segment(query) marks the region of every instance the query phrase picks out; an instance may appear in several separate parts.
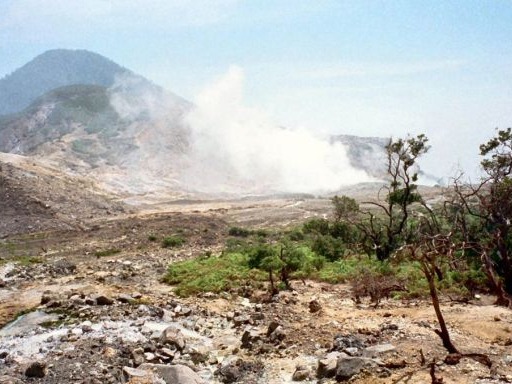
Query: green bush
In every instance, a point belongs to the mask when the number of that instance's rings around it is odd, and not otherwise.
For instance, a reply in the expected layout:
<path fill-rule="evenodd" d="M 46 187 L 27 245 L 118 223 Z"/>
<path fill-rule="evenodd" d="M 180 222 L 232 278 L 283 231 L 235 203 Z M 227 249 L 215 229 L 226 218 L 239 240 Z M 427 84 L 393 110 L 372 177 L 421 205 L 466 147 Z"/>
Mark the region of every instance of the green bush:
<path fill-rule="evenodd" d="M 251 235 L 252 231 L 251 231 L 247 229 L 235 226 L 230 228 L 229 229 L 228 233 L 230 236 L 241 237 L 247 237 Z"/>
<path fill-rule="evenodd" d="M 307 221 L 303 224 L 303 232 L 306 234 L 315 234 L 328 235 L 329 233 L 329 221 L 325 219 L 319 218 L 314 218 Z"/>
<path fill-rule="evenodd" d="M 122 250 L 115 248 L 111 248 L 113 249 L 108 249 L 100 251 L 96 251 L 95 254 L 96 257 L 104 257 L 109 256 L 120 253 L 121 251 Z"/>
<path fill-rule="evenodd" d="M 188 296 L 203 292 L 218 292 L 225 291 L 259 281 L 264 281 L 267 275 L 258 270 L 250 269 L 248 265 L 248 256 L 240 253 L 230 253 L 215 257 L 201 257 L 194 259 L 176 263 L 170 265 L 163 281 L 169 284 L 176 285 L 175 293 L 181 296 Z"/>
<path fill-rule="evenodd" d="M 316 235 L 311 244 L 311 248 L 317 255 L 325 257 L 329 261 L 333 262 L 343 257 L 346 248 L 343 242 L 339 239 L 337 239 L 329 235 Z"/>
<path fill-rule="evenodd" d="M 165 248 L 179 247 L 185 243 L 185 239 L 183 237 L 174 235 L 175 236 L 169 236 L 164 238 L 162 242 L 162 247 Z"/>

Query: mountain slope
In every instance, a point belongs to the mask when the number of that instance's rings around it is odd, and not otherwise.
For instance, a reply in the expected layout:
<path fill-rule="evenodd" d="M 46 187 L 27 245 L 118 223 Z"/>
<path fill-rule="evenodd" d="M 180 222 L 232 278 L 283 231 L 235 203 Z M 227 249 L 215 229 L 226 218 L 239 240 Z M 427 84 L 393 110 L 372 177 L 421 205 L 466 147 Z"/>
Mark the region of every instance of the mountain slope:
<path fill-rule="evenodd" d="M 131 72 L 108 59 L 98 54 L 84 50 L 72 50 L 59 49 L 48 51 L 38 56 L 11 74 L 0 80 L 0 115 L 18 112 L 29 106 L 34 100 L 49 91 L 62 86 L 77 84 L 99 85 L 106 87 L 113 85 L 117 76 Z"/>
<path fill-rule="evenodd" d="M 84 224 L 81 220 L 85 218 L 97 218 L 116 213 L 122 213 L 125 209 L 123 204 L 115 200 L 113 196 L 105 193 L 91 180 L 77 176 L 71 176 L 46 163 L 30 157 L 0 153 L 0 210 L 1 214 L 0 227 L 0 239 L 10 234 L 64 229 L 84 228 Z"/>

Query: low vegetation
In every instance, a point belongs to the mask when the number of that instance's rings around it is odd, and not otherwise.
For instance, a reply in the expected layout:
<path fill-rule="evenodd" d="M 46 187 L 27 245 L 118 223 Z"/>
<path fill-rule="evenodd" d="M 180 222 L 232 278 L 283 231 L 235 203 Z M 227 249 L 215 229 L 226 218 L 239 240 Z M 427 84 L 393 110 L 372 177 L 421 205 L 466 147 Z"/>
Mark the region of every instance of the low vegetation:
<path fill-rule="evenodd" d="M 172 235 L 174 236 L 169 236 L 165 237 L 162 241 L 162 247 L 165 248 L 169 248 L 178 247 L 184 244 L 186 240 L 182 237 L 178 235 Z"/>
<path fill-rule="evenodd" d="M 97 251 L 94 253 L 94 255 L 99 258 L 100 257 L 106 257 L 111 256 L 117 254 L 121 252 L 121 250 L 116 248 L 110 248 L 108 249 Z"/>

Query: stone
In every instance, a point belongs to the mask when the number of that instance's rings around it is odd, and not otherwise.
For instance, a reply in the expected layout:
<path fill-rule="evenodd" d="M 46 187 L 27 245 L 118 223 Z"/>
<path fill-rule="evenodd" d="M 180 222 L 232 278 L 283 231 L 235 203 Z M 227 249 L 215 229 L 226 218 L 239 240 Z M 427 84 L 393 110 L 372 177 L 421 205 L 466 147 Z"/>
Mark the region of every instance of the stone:
<path fill-rule="evenodd" d="M 384 343 L 386 344 L 381 344 L 375 345 L 365 348 L 363 352 L 363 356 L 368 357 L 376 357 L 383 354 L 394 351 L 396 350 L 395 346 L 389 343 Z"/>
<path fill-rule="evenodd" d="M 98 305 L 111 305 L 115 302 L 112 299 L 107 296 L 103 295 L 98 295 L 93 299 L 95 299 L 95 303 Z"/>
<path fill-rule="evenodd" d="M 133 360 L 135 366 L 138 366 L 144 363 L 145 361 L 144 350 L 141 348 L 136 348 L 131 351 L 131 356 Z"/>
<path fill-rule="evenodd" d="M 173 365 L 153 364 L 145 363 L 138 367 L 139 370 L 142 370 L 152 372 L 163 379 L 166 384 L 172 384 L 176 383 L 183 384 L 206 384 L 206 382 L 195 372 L 190 368 L 184 365 L 179 364 Z"/>
<path fill-rule="evenodd" d="M 194 364 L 204 363 L 204 362 L 208 361 L 209 356 L 211 351 L 211 348 L 204 344 L 199 344 L 192 346 L 188 346 L 185 352 L 189 354 Z"/>
<path fill-rule="evenodd" d="M 260 340 L 261 340 L 261 336 L 260 332 L 256 331 L 257 330 L 246 329 L 243 334 L 241 340 L 242 344 L 241 345 L 242 348 L 245 348 L 250 349 L 254 343 Z"/>
<path fill-rule="evenodd" d="M 348 380 L 363 370 L 363 368 L 370 366 L 377 366 L 376 362 L 370 359 L 358 357 L 340 357 L 337 361 L 336 368 L 336 372 L 335 377 L 337 381 L 344 381 Z"/>
<path fill-rule="evenodd" d="M 183 351 L 186 344 L 184 336 L 179 328 L 171 325 L 164 330 L 161 335 L 159 339 L 162 344 L 174 346 L 178 351 Z"/>
<path fill-rule="evenodd" d="M 286 338 L 287 334 L 283 327 L 282 326 L 278 326 L 270 335 L 269 337 L 272 342 L 277 342 L 282 341 Z"/>
<path fill-rule="evenodd" d="M 233 383 L 238 381 L 242 377 L 243 373 L 241 366 L 242 360 L 236 356 L 232 356 L 227 358 L 221 363 L 219 368 L 218 373 L 221 377 L 221 381 L 224 383 Z"/>
<path fill-rule="evenodd" d="M 301 365 L 298 365 L 295 371 L 292 376 L 292 380 L 295 381 L 304 381 L 309 379 L 310 377 L 310 373 L 309 369 L 305 366 Z"/>
<path fill-rule="evenodd" d="M 125 366 L 123 368 L 123 372 L 125 376 L 129 381 L 127 382 L 130 384 L 137 384 L 141 383 L 150 384 L 167 384 L 163 379 L 159 378 L 151 372 L 146 370 L 137 369 Z"/>
<path fill-rule="evenodd" d="M 276 321 L 272 321 L 269 325 L 267 329 L 267 334 L 266 332 L 267 337 L 271 337 L 270 336 L 279 325 L 280 327 L 280 324 Z"/>
<path fill-rule="evenodd" d="M 144 355 L 145 360 L 148 361 L 153 361 L 157 359 L 156 355 L 154 353 L 150 352 L 145 352 Z"/>
<path fill-rule="evenodd" d="M 316 375 L 318 379 L 327 378 L 333 378 L 336 373 L 336 369 L 338 358 L 341 356 L 345 356 L 347 355 L 337 352 L 331 352 L 323 358 L 318 361 L 318 365 Z"/>
<path fill-rule="evenodd" d="M 334 339 L 333 344 L 331 351 L 338 351 L 342 352 L 349 348 L 356 348 L 362 351 L 366 346 L 364 341 L 358 337 L 353 335 L 336 335 Z"/>
<path fill-rule="evenodd" d="M 46 376 L 47 370 L 46 363 L 37 361 L 35 361 L 29 365 L 25 371 L 25 376 L 32 378 L 42 378 Z"/>
<path fill-rule="evenodd" d="M 190 316 L 192 313 L 192 309 L 191 309 L 187 307 L 182 307 L 182 308 L 179 314 L 182 316 Z"/>
<path fill-rule="evenodd" d="M 117 301 L 121 302 L 122 303 L 129 303 L 133 301 L 134 300 L 131 295 L 125 294 L 121 294 L 117 297 Z"/>
<path fill-rule="evenodd" d="M 248 324 L 250 321 L 250 317 L 246 315 L 245 315 L 234 316 L 233 321 L 235 326 L 238 327 L 244 324 Z"/>
<path fill-rule="evenodd" d="M 66 275 L 75 273 L 77 268 L 76 264 L 66 259 L 61 259 L 53 263 L 52 268 L 52 269 L 55 274 Z"/>
<path fill-rule="evenodd" d="M 322 308 L 322 307 L 319 301 L 315 299 L 314 299 L 309 302 L 309 310 L 311 313 L 315 313 L 319 312 Z"/>

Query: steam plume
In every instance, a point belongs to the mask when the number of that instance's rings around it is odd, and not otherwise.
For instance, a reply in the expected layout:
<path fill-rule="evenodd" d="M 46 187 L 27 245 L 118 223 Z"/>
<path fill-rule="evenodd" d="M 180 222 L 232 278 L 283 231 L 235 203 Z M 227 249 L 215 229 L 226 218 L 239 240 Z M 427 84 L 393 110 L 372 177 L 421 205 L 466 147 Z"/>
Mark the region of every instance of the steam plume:
<path fill-rule="evenodd" d="M 288 192 L 310 192 L 333 191 L 342 186 L 371 180 L 365 172 L 353 168 L 350 164 L 344 146 L 339 143 L 332 144 L 304 129 L 293 130 L 280 127 L 274 124 L 259 110 L 245 106 L 243 102 L 243 71 L 238 67 L 232 66 L 227 73 L 201 92 L 195 102 L 195 106 L 186 117 L 186 121 L 190 128 L 190 141 L 189 164 L 182 178 L 189 185 L 202 191 L 243 193 Z"/>

